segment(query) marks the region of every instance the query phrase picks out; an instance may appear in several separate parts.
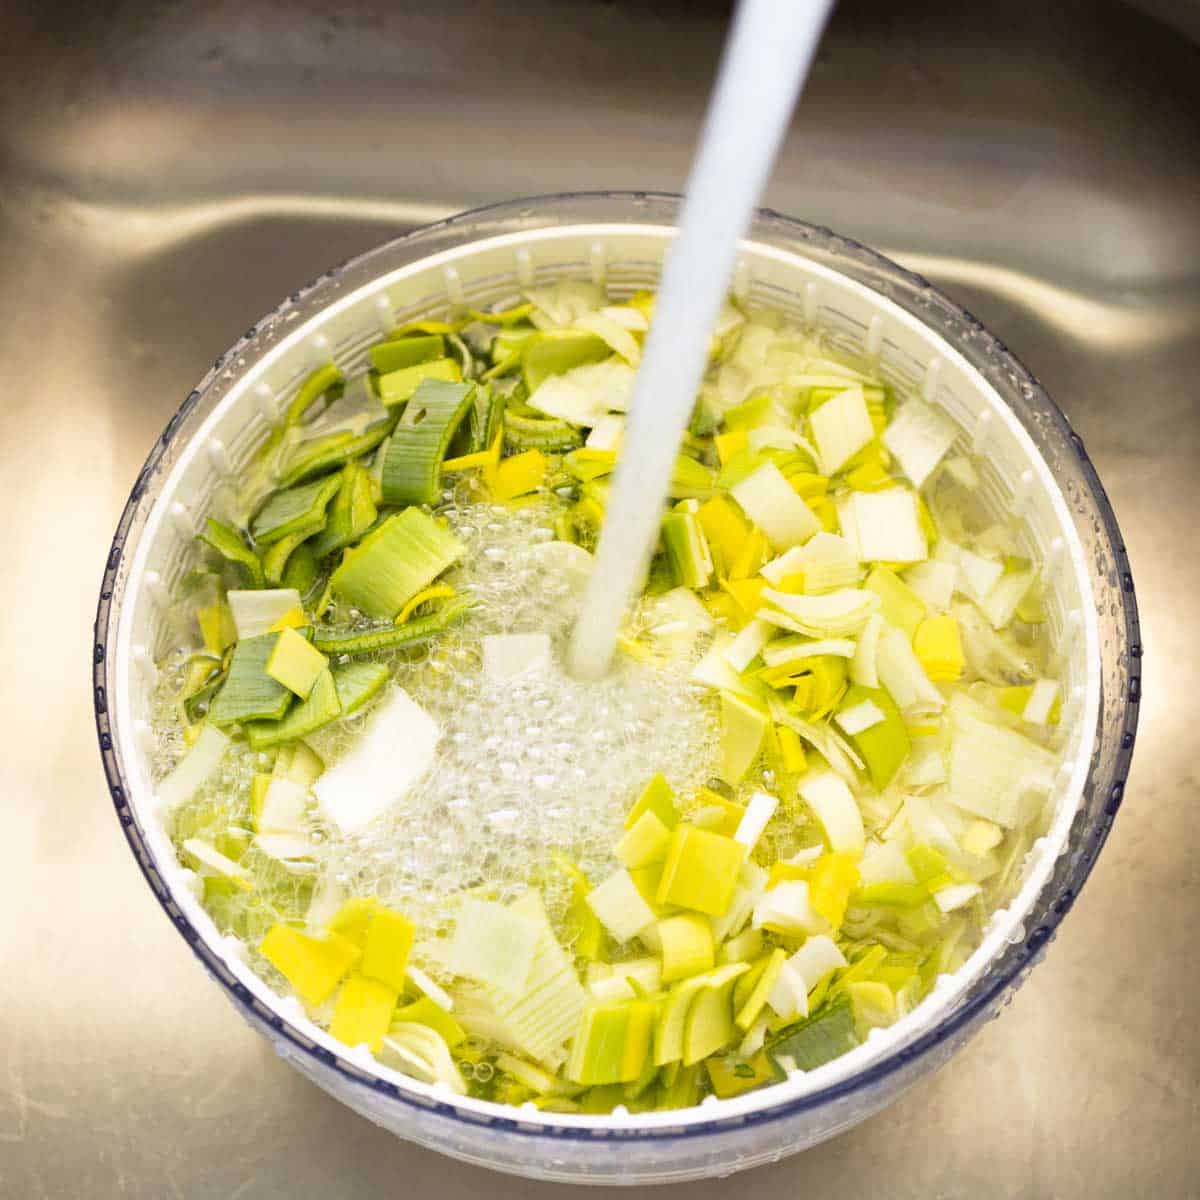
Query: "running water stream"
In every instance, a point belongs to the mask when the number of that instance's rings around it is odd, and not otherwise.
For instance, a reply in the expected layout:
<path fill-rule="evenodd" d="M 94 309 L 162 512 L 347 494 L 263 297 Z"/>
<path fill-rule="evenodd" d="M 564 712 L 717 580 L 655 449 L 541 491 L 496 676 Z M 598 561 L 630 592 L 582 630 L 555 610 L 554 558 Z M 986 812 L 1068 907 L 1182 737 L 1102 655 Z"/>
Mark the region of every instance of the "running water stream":
<path fill-rule="evenodd" d="M 621 456 L 591 580 L 570 647 L 569 668 L 577 677 L 597 679 L 608 669 L 625 611 L 644 577 L 654 547 L 672 469 L 706 364 L 710 338 L 730 281 L 738 246 L 764 187 L 832 5 L 832 0 L 745 0 L 738 9 L 687 186 L 679 233 L 665 264 L 651 328 L 636 383 Z"/>

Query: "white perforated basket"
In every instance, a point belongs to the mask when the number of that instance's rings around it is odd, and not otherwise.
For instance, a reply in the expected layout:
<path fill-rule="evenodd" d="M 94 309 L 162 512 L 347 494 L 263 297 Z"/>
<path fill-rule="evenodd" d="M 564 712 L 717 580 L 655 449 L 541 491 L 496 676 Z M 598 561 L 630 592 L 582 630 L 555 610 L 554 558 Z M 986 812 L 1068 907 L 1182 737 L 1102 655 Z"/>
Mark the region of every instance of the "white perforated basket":
<path fill-rule="evenodd" d="M 148 752 L 153 743 L 148 723 L 156 660 L 169 645 L 163 617 L 178 579 L 192 562 L 199 525 L 309 370 L 331 358 L 348 374 L 364 368 L 367 346 L 401 321 L 514 299 L 522 287 L 567 276 L 592 278 L 618 297 L 655 284 L 673 234 L 673 198 L 609 195 L 532 201 L 467 215 L 384 246 L 297 293 L 225 356 L 172 422 L 144 470 L 117 535 L 98 626 L 98 711 L 106 766 L 129 838 L 158 894 L 207 966 L 284 1056 L 329 1090 L 393 1131 L 457 1156 L 524 1174 L 553 1178 L 644 1183 L 728 1171 L 799 1149 L 865 1116 L 954 1050 L 1017 982 L 1061 916 L 1098 850 L 1108 824 L 1085 813 L 1101 770 L 1124 779 L 1136 710 L 1120 709 L 1129 744 L 1112 748 L 1115 715 L 1100 712 L 1114 670 L 1129 684 L 1133 594 L 1122 590 L 1124 627 L 1098 617 L 1096 592 L 1114 582 L 1098 569 L 1098 544 L 1116 568 L 1121 554 L 1099 486 L 1063 474 L 1072 459 L 1069 428 L 1031 378 L 977 324 L 917 278 L 826 232 L 763 213 L 743 247 L 733 287 L 738 299 L 781 312 L 824 332 L 837 349 L 872 365 L 901 394 L 917 394 L 945 410 L 960 427 L 962 444 L 985 457 L 984 492 L 993 509 L 1023 516 L 1029 555 L 1043 564 L 1051 632 L 1064 685 L 1062 765 L 1056 780 L 1054 819 L 1029 856 L 1018 893 L 989 923 L 983 943 L 959 972 L 942 978 L 916 1011 L 840 1059 L 765 1090 L 675 1113 L 580 1116 L 511 1109 L 456 1097 L 384 1068 L 364 1053 L 349 1052 L 306 1018 L 298 1002 L 274 995 L 245 964 L 241 943 L 221 938 L 195 896 L 190 873 L 179 866 L 155 810 Z M 1036 945 L 1026 934 L 1046 930 Z"/>

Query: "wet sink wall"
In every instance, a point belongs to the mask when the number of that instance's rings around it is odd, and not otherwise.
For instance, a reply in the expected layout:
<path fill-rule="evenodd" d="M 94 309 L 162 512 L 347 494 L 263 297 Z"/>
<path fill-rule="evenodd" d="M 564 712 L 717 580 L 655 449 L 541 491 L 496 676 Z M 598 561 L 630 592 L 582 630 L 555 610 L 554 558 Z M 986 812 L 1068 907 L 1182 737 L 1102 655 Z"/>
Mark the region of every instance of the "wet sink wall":
<path fill-rule="evenodd" d="M 4 484 L 3 559 L 0 810 L 7 841 L 0 899 L 0 1196 L 376 1196 L 401 1185 L 447 1199 L 487 1188 L 514 1197 L 552 1189 L 490 1176 L 404 1145 L 340 1108 L 272 1057 L 210 986 L 149 896 L 114 821 L 94 748 L 86 670 L 94 596 L 112 528 L 146 449 L 208 362 L 283 296 L 327 267 L 425 219 L 516 194 L 609 187 L 679 187 L 728 10 L 708 3 L 328 4 L 237 3 L 4 6 L 0 11 L 0 472 Z M 1179 0 L 1173 26 L 1120 4 L 1007 4 L 997 14 L 897 1 L 842 4 L 767 199 L 772 206 L 855 236 L 929 276 L 997 332 L 1045 383 L 1081 432 L 1112 495 L 1137 576 L 1148 655 L 1139 750 L 1121 818 L 1088 887 L 1041 968 L 1007 1013 L 946 1069 L 848 1136 L 746 1179 L 772 1196 L 840 1186 L 887 1196 L 1187 1196 L 1200 1164 L 1194 1140 L 1200 1037 L 1188 1013 L 1200 973 L 1186 951 L 1200 903 L 1192 703 L 1200 660 L 1192 629 L 1200 580 L 1192 533 L 1200 506 L 1200 52 L 1187 38 L 1197 7 Z"/>

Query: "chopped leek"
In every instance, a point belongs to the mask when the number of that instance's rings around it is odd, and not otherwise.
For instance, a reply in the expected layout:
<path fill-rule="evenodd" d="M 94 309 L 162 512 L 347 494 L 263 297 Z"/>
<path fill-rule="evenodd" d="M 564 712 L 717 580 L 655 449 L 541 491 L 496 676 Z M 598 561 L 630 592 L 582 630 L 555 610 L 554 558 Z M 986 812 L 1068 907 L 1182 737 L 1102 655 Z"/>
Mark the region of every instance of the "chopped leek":
<path fill-rule="evenodd" d="M 721 692 L 721 726 L 722 776 L 731 784 L 738 784 L 760 751 L 769 721 L 767 715 L 741 698 L 728 692 Z"/>
<path fill-rule="evenodd" d="M 703 531 L 697 516 L 689 512 L 673 512 L 664 518 L 662 525 L 662 535 L 675 579 L 681 586 L 696 589 L 708 586 L 713 570 L 713 563 Z"/>
<path fill-rule="evenodd" d="M 191 799 L 220 764 L 229 745 L 229 737 L 213 725 L 206 723 L 201 730 L 199 736 L 169 774 L 160 781 L 155 790 L 159 802 L 168 813 Z"/>
<path fill-rule="evenodd" d="M 396 369 L 380 376 L 378 383 L 380 399 L 385 406 L 392 407 L 406 402 L 413 398 L 423 383 L 430 380 L 448 383 L 459 383 L 462 379 L 461 369 L 456 361 L 450 358 L 440 358 Z"/>
<path fill-rule="evenodd" d="M 456 537 L 419 509 L 410 508 L 388 518 L 346 555 L 331 579 L 333 590 L 349 603 L 373 616 L 392 619 L 405 603 L 461 557 L 466 548 Z"/>
<path fill-rule="evenodd" d="M 812 511 L 790 486 L 775 464 L 767 462 L 730 489 L 732 495 L 746 514 L 767 536 L 778 551 L 802 544 L 820 530 L 820 524 Z"/>
<path fill-rule="evenodd" d="M 441 732 L 437 723 L 399 687 L 394 686 L 388 699 L 379 706 L 359 740 L 343 758 L 325 771 L 312 787 L 325 818 L 346 834 L 361 829 L 401 800 L 421 778 L 432 763 Z M 396 757 L 396 746 L 405 746 L 404 757 Z"/>
<path fill-rule="evenodd" d="M 657 904 L 673 904 L 715 916 L 722 916 L 729 907 L 746 851 L 744 846 L 733 839 L 681 823 L 675 827 L 656 896 Z"/>
<path fill-rule="evenodd" d="M 381 1048 L 384 1036 L 388 1033 L 398 991 L 375 980 L 352 975 L 341 987 L 330 1025 L 330 1034 L 350 1046 L 365 1045 L 373 1052 Z"/>
<path fill-rule="evenodd" d="M 302 615 L 300 592 L 292 588 L 280 588 L 246 591 L 231 590 L 226 595 L 233 618 L 238 638 L 244 640 L 254 638 L 278 630 L 279 622 L 293 612 L 299 609 Z"/>
<path fill-rule="evenodd" d="M 957 435 L 957 426 L 939 410 L 919 400 L 913 399 L 906 402 L 897 410 L 882 437 L 883 443 L 895 457 L 904 473 L 915 487 L 921 487 L 952 446 Z"/>
<path fill-rule="evenodd" d="M 906 563 L 915 563 L 926 559 L 928 554 L 926 539 L 918 517 L 917 494 L 903 487 L 894 487 L 876 492 L 850 492 L 837 501 L 837 513 L 843 536 L 853 549 L 858 559 Z"/>
<path fill-rule="evenodd" d="M 426 334 L 385 341 L 370 348 L 369 356 L 372 368 L 382 375 L 408 367 L 442 358 L 445 350 L 445 337 L 440 334 Z"/>
<path fill-rule="evenodd" d="M 456 974 L 497 989 L 518 995 L 523 994 L 532 969 L 540 938 L 540 930 L 537 922 L 505 905 L 464 897 L 457 915 L 454 935 L 447 952 L 447 966 Z"/>
<path fill-rule="evenodd" d="M 792 1069 L 811 1071 L 852 1049 L 859 1043 L 852 1010 L 849 1001 L 844 1001 L 832 1003 L 814 1013 L 770 1047 L 770 1052 L 775 1061 Z"/>
<path fill-rule="evenodd" d="M 326 657 L 312 646 L 310 642 L 291 628 L 285 628 L 277 636 L 265 666 L 266 673 L 301 699 L 307 699 L 318 677 L 329 666 Z"/>
<path fill-rule="evenodd" d="M 228 560 L 243 570 L 251 588 L 265 588 L 265 577 L 260 559 L 245 543 L 239 533 L 234 529 L 209 517 L 206 522 L 205 530 L 199 535 L 200 539 Z"/>
<path fill-rule="evenodd" d="M 291 705 L 290 709 L 282 719 L 249 721 L 244 727 L 251 749 L 265 750 L 282 743 L 306 737 L 337 718 L 342 711 L 333 674 L 325 669 L 318 676 L 307 698 Z"/>
<path fill-rule="evenodd" d="M 340 487 L 339 476 L 330 476 L 273 493 L 252 520 L 250 530 L 255 542 L 261 546 L 270 546 L 298 533 L 314 532 L 313 526 L 323 524 L 326 507 Z"/>
<path fill-rule="evenodd" d="M 861 814 L 853 795 L 843 779 L 829 771 L 812 773 L 800 781 L 797 791 L 812 810 L 823 828 L 826 839 L 834 851 L 848 851 L 861 853 L 864 848 L 865 840 Z"/>
<path fill-rule="evenodd" d="M 417 387 L 392 435 L 383 458 L 381 480 L 382 496 L 385 503 L 393 505 L 431 503 L 440 498 L 440 480 L 441 466 L 454 435 L 474 403 L 474 384 L 449 382 L 427 378 Z"/>
<path fill-rule="evenodd" d="M 472 606 L 471 598 L 457 595 L 429 616 L 409 620 L 398 626 L 391 624 L 365 630 L 340 632 L 318 628 L 313 639 L 314 646 L 323 653 L 330 656 L 358 655 L 417 646 L 436 637 L 467 616 Z"/>
<path fill-rule="evenodd" d="M 819 453 L 822 473 L 832 475 L 838 471 L 875 436 L 862 387 L 850 387 L 831 398 L 810 414 L 810 422 Z"/>
<path fill-rule="evenodd" d="M 587 904 L 614 939 L 620 942 L 628 941 L 654 923 L 656 916 L 655 912 L 642 896 L 628 870 L 618 870 L 590 890 L 586 896 Z"/>
<path fill-rule="evenodd" d="M 277 720 L 283 716 L 291 702 L 292 694 L 287 688 L 267 673 L 267 666 L 281 633 L 241 639 L 234 649 L 228 675 L 210 707 L 209 720 L 219 726 L 254 720 Z"/>

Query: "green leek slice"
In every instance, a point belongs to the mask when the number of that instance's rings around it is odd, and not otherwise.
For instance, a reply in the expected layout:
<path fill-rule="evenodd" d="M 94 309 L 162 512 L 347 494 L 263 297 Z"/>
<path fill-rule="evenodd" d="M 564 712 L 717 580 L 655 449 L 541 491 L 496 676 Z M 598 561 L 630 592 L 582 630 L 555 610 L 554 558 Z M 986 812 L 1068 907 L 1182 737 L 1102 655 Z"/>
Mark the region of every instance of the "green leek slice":
<path fill-rule="evenodd" d="M 316 558 L 309 542 L 305 541 L 298 545 L 287 558 L 280 583 L 283 588 L 295 590 L 302 597 L 306 597 L 313 591 L 319 576 Z"/>
<path fill-rule="evenodd" d="M 359 655 L 388 650 L 402 649 L 419 645 L 438 636 L 467 615 L 474 603 L 469 596 L 456 596 L 447 601 L 437 612 L 420 618 L 410 619 L 400 626 L 388 625 L 362 631 L 335 632 L 318 629 L 314 637 L 314 646 L 329 656 Z"/>
<path fill-rule="evenodd" d="M 379 381 L 379 392 L 382 403 L 391 409 L 412 399 L 429 380 L 456 384 L 462 382 L 462 373 L 458 363 L 452 358 L 442 358 L 402 368 L 380 376 Z"/>
<path fill-rule="evenodd" d="M 323 530 L 326 524 L 324 514 L 313 517 L 312 521 L 293 530 L 287 535 L 269 546 L 263 558 L 264 573 L 269 584 L 280 585 L 287 570 L 287 566 L 294 552 L 308 539 Z"/>
<path fill-rule="evenodd" d="M 213 519 L 207 518 L 205 530 L 197 536 L 209 546 L 242 570 L 246 576 L 250 587 L 255 589 L 265 587 L 266 582 L 261 561 L 258 557 L 244 542 L 241 536 L 236 530 Z"/>
<path fill-rule="evenodd" d="M 280 720 L 288 708 L 293 694 L 285 686 L 267 674 L 266 667 L 279 637 L 276 633 L 240 640 L 234 649 L 227 678 L 210 707 L 209 718 L 215 726 L 223 726 L 238 722 L 262 720 Z"/>
<path fill-rule="evenodd" d="M 387 666 L 381 663 L 347 663 L 335 666 L 332 670 L 333 679 L 341 716 L 349 716 L 361 708 L 375 696 L 386 684 L 389 674 Z"/>
<path fill-rule="evenodd" d="M 306 528 L 312 533 L 311 527 L 319 520 L 323 523 L 326 507 L 340 486 L 340 477 L 334 476 L 274 492 L 268 499 L 251 522 L 251 533 L 258 545 L 268 546 Z"/>
<path fill-rule="evenodd" d="M 445 337 L 440 334 L 425 334 L 405 337 L 380 343 L 370 348 L 369 355 L 372 368 L 382 375 L 443 357 L 445 353 Z"/>
<path fill-rule="evenodd" d="M 544 451 L 567 450 L 579 446 L 582 442 L 582 434 L 578 428 L 564 421 L 551 418 L 542 419 L 509 412 L 504 415 L 504 436 L 506 449 L 521 451 L 529 449 L 540 449 Z"/>
<path fill-rule="evenodd" d="M 387 446 L 382 465 L 381 480 L 383 501 L 388 504 L 434 503 L 439 499 L 441 466 L 455 432 L 473 404 L 475 384 L 425 379 L 416 389 Z"/>
<path fill-rule="evenodd" d="M 326 512 L 327 519 L 325 528 L 309 543 L 313 557 L 320 559 L 355 542 L 366 533 L 378 516 L 370 473 L 358 463 L 346 463 L 341 473 L 338 491 Z"/>
<path fill-rule="evenodd" d="M 307 699 L 292 706 L 282 719 L 249 721 L 244 728 L 251 748 L 257 751 L 269 749 L 286 742 L 303 738 L 340 716 L 341 708 L 333 676 L 330 670 L 325 670 L 318 677 Z"/>
<path fill-rule="evenodd" d="M 285 428 L 298 424 L 311 406 L 319 399 L 332 393 L 332 399 L 340 395 L 345 385 L 345 376 L 335 364 L 329 363 L 313 371 L 301 384 L 296 394 L 285 413 L 283 423 Z"/>
<path fill-rule="evenodd" d="M 566 330 L 547 330 L 524 339 L 521 344 L 522 365 L 525 383 L 531 395 L 549 376 L 562 374 L 576 367 L 608 358 L 612 352 L 607 343 L 596 334 Z"/>
<path fill-rule="evenodd" d="M 339 433 L 316 439 L 297 447 L 285 461 L 281 469 L 280 487 L 287 487 L 325 473 L 337 466 L 358 458 L 378 446 L 395 427 L 397 417 L 374 423 L 359 435 Z"/>
<path fill-rule="evenodd" d="M 769 1049 L 775 1060 L 805 1071 L 812 1070 L 851 1050 L 858 1044 L 852 1007 L 848 1000 L 839 1000 L 814 1013 L 789 1031 Z"/>
<path fill-rule="evenodd" d="M 364 537 L 358 546 L 347 552 L 331 579 L 333 590 L 351 605 L 372 616 L 394 618 L 404 604 L 462 556 L 465 550 L 460 540 L 420 509 L 410 508 L 389 518 Z"/>
<path fill-rule="evenodd" d="M 869 700 L 884 714 L 884 720 L 847 737 L 865 763 L 875 789 L 880 792 L 888 785 L 907 756 L 911 747 L 911 741 L 902 716 L 891 696 L 883 689 L 870 689 L 854 683 L 848 690 L 843 698 L 840 708 L 843 712 Z"/>

